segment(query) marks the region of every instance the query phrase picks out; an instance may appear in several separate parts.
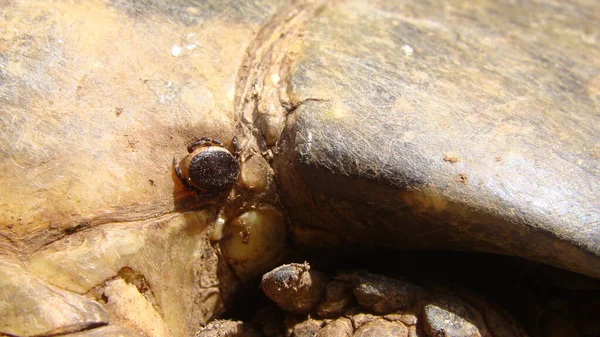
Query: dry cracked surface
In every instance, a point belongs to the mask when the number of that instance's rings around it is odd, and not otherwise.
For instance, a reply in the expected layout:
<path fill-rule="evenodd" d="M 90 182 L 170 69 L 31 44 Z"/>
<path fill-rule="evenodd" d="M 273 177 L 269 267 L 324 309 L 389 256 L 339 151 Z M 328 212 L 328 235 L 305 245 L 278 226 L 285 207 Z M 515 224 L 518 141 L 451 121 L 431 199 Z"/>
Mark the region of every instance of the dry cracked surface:
<path fill-rule="evenodd" d="M 81 1 L 0 0 L 0 199 L 0 336 L 109 336 L 172 337 L 203 336 L 307 335 L 334 336 L 568 336 L 597 337 L 600 330 L 595 314 L 600 308 L 600 166 L 600 47 L 600 8 L 592 1 L 527 1 L 516 3 L 449 1 L 440 3 L 379 1 L 162 1 Z M 465 260 L 429 263 L 388 253 L 397 249 L 447 250 L 510 255 L 568 270 L 561 271 L 536 265 L 521 273 L 528 284 L 521 293 L 512 292 L 514 320 L 494 303 L 469 291 L 431 285 L 456 272 L 464 281 L 494 278 L 511 284 L 512 266 L 488 277 L 479 275 L 488 261 L 464 269 Z M 197 137 L 219 138 L 230 152 L 239 147 L 239 174 L 234 186 L 213 196 L 188 187 L 177 177 L 172 161 L 188 162 L 186 146 Z M 238 290 L 254 289 L 261 276 L 284 261 L 305 261 L 327 263 L 317 271 L 305 265 L 287 265 L 263 277 L 262 287 L 276 305 L 257 306 L 256 320 L 216 320 L 240 306 Z M 350 269 L 338 274 L 336 261 L 356 258 L 370 270 L 369 251 L 381 252 L 389 272 L 410 274 L 416 282 Z M 422 278 L 414 271 L 423 269 L 435 275 Z"/>

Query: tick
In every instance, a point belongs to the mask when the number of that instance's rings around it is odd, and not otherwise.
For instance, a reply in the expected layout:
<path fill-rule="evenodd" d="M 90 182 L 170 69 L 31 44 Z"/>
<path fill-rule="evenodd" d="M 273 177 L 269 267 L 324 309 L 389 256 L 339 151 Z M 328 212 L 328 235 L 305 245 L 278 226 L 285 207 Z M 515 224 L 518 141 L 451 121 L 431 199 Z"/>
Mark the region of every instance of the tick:
<path fill-rule="evenodd" d="M 173 166 L 177 176 L 186 188 L 196 190 L 199 195 L 210 196 L 216 195 L 232 187 L 238 177 L 240 165 L 238 159 L 239 148 L 235 136 L 232 142 L 234 154 L 227 150 L 220 141 L 212 138 L 205 137 L 194 140 L 187 148 L 188 155 L 178 163 L 176 158 L 173 158 Z"/>

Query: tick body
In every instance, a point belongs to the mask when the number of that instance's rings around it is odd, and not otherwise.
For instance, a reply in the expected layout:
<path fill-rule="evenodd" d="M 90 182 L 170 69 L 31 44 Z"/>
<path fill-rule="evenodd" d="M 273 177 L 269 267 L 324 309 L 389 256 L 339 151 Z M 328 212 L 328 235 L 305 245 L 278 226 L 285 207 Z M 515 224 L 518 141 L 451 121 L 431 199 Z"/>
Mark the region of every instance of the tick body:
<path fill-rule="evenodd" d="M 196 190 L 198 194 L 208 196 L 216 195 L 232 187 L 238 177 L 240 164 L 237 158 L 237 143 L 234 137 L 233 144 L 235 156 L 231 152 L 226 149 L 220 141 L 210 138 L 201 138 L 192 142 L 187 149 L 189 154 L 180 162 L 178 163 L 176 158 L 173 159 L 173 165 L 176 174 L 186 188 Z"/>

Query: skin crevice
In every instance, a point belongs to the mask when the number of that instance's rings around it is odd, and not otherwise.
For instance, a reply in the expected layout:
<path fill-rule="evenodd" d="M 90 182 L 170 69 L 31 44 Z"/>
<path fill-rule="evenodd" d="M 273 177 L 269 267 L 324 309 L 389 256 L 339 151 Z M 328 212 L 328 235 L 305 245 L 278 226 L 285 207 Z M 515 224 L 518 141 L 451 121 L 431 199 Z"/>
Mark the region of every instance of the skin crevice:
<path fill-rule="evenodd" d="M 93 230 L 101 226 L 115 223 L 124 224 L 148 221 L 157 222 L 167 221 L 179 215 L 179 211 L 175 209 L 161 212 L 152 212 L 152 210 L 141 211 L 137 211 L 130 209 L 125 209 L 108 213 L 98 216 L 78 220 L 79 226 L 64 228 L 64 227 L 59 225 L 51 235 L 53 240 L 45 241 L 41 240 L 49 236 L 46 232 L 41 239 L 35 236 L 21 242 L 19 252 L 25 256 L 35 253 L 69 236 L 81 233 L 88 230 Z"/>
<path fill-rule="evenodd" d="M 260 29 L 255 38 L 246 50 L 245 57 L 239 69 L 236 85 L 236 92 L 234 105 L 238 120 L 236 133 L 242 144 L 242 153 L 254 152 L 263 153 L 271 148 L 269 135 L 265 135 L 265 129 L 272 128 L 282 129 L 286 121 L 286 117 L 294 108 L 287 94 L 289 79 L 290 66 L 293 60 L 293 45 L 302 39 L 306 23 L 315 17 L 321 11 L 324 6 L 331 6 L 335 3 L 319 0 L 321 1 L 303 1 L 295 2 L 283 8 L 268 22 Z M 278 107 L 277 111 L 264 111 L 267 105 Z"/>
<path fill-rule="evenodd" d="M 308 102 L 329 102 L 333 101 L 331 99 L 317 98 L 307 98 L 305 99 L 300 101 L 295 104 L 294 104 L 287 109 L 286 120 L 287 123 L 287 117 L 295 113 L 296 109 Z"/>

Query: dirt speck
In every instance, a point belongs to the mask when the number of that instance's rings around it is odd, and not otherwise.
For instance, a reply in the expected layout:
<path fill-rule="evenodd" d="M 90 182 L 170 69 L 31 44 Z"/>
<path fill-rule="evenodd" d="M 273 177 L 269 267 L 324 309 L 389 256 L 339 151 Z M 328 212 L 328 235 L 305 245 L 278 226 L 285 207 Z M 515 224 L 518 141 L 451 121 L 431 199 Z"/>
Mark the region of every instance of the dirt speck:
<path fill-rule="evenodd" d="M 123 112 L 123 108 L 121 107 L 116 107 L 115 109 L 115 113 L 116 117 L 119 117 Z"/>
<path fill-rule="evenodd" d="M 128 134 L 124 134 L 124 136 L 127 140 L 126 141 L 128 147 L 132 152 L 136 152 L 136 147 L 139 142 L 139 141 L 135 139 L 131 136 Z"/>
<path fill-rule="evenodd" d="M 157 185 L 156 184 L 154 180 L 150 179 L 149 178 L 148 183 L 151 184 L 149 185 L 153 187 Z"/>
<path fill-rule="evenodd" d="M 242 238 L 242 243 L 244 244 L 248 244 L 250 235 L 251 234 L 247 231 L 240 231 L 239 234 Z"/>
<path fill-rule="evenodd" d="M 446 162 L 453 164 L 458 162 L 462 159 L 455 154 L 451 152 L 447 152 L 449 153 L 445 153 L 443 160 Z"/>
<path fill-rule="evenodd" d="M 496 156 L 495 159 L 496 162 L 502 162 L 504 161 L 503 157 L 499 156 Z"/>
<path fill-rule="evenodd" d="M 468 176 L 466 174 L 462 173 L 460 173 L 459 176 L 458 181 L 463 184 L 468 184 Z"/>

